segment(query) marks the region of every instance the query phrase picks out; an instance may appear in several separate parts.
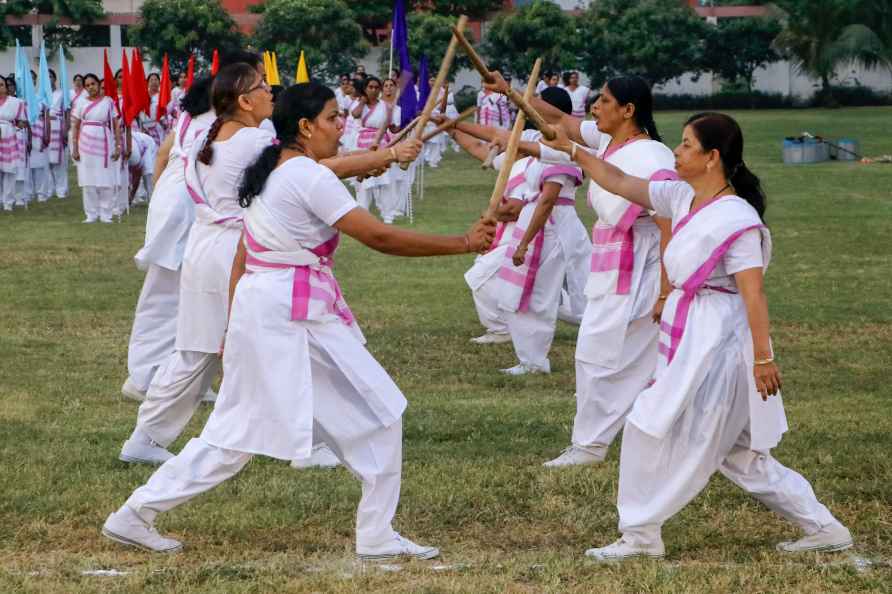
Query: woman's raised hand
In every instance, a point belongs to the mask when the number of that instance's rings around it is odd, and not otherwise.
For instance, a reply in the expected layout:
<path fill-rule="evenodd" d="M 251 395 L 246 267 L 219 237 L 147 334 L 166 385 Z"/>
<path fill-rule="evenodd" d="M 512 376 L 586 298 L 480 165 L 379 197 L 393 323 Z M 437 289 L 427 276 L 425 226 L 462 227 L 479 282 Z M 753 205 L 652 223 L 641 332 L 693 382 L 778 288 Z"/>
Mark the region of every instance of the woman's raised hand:
<path fill-rule="evenodd" d="M 484 253 L 489 250 L 495 235 L 496 220 L 486 217 L 481 217 L 471 228 L 465 236 L 468 243 L 469 251 L 480 253 Z"/>
<path fill-rule="evenodd" d="M 398 143 L 394 147 L 397 159 L 400 163 L 407 163 L 415 161 L 423 149 L 423 144 L 419 139 L 411 138 Z"/>
<path fill-rule="evenodd" d="M 562 151 L 570 154 L 573 148 L 574 144 L 570 139 L 562 126 L 551 126 L 556 135 L 554 140 L 549 141 L 543 136 L 540 140 L 540 142 L 554 149 Z"/>

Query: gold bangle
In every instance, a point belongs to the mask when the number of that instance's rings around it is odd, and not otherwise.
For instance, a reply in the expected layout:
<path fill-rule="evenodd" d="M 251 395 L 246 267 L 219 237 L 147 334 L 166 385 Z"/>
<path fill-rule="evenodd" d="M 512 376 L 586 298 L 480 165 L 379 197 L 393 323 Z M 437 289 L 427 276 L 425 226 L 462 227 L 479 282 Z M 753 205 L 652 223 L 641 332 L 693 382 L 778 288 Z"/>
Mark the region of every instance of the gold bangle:
<path fill-rule="evenodd" d="M 659 295 L 658 300 L 659 301 L 665 301 L 668 297 L 668 295 Z"/>
<path fill-rule="evenodd" d="M 390 147 L 389 151 L 392 159 L 394 160 L 392 161 L 398 161 L 398 159 L 396 151 L 394 147 Z"/>
<path fill-rule="evenodd" d="M 466 235 L 465 233 L 464 237 L 466 253 L 470 253 L 472 251 L 471 249 L 471 245 L 470 240 L 467 233 Z"/>
<path fill-rule="evenodd" d="M 571 160 L 575 162 L 577 149 L 578 148 L 578 144 L 574 142 L 572 144 L 571 154 L 570 152 Z"/>
<path fill-rule="evenodd" d="M 774 358 L 773 356 L 765 359 L 756 360 L 754 361 L 754 365 L 766 365 L 774 362 Z"/>

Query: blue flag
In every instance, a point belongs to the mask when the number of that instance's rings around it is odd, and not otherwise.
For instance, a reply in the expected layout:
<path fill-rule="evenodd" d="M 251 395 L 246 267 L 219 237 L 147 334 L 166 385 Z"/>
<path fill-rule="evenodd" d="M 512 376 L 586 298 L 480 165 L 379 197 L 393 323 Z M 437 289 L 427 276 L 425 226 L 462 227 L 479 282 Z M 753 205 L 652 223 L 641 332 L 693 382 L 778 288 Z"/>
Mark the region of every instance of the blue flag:
<path fill-rule="evenodd" d="M 62 101 L 63 109 L 66 110 L 70 109 L 71 105 L 69 81 L 67 73 L 67 65 L 62 46 L 60 44 L 59 49 L 59 65 L 57 82 L 62 93 Z"/>
<path fill-rule="evenodd" d="M 16 68 L 15 75 L 18 98 L 26 102 L 28 118 L 29 123 L 34 124 L 40 113 L 40 104 L 36 95 L 27 56 L 17 40 L 16 43 Z"/>
<path fill-rule="evenodd" d="M 428 61 L 427 56 L 423 54 L 420 60 L 418 81 L 419 92 L 418 105 L 421 110 L 425 105 L 431 92 L 430 84 L 429 82 Z"/>
<path fill-rule="evenodd" d="M 49 75 L 49 70 L 45 50 L 45 45 L 41 43 L 39 62 L 37 99 L 39 103 L 44 105 L 49 110 L 52 106 L 53 91 Z"/>
<path fill-rule="evenodd" d="M 418 100 L 414 87 L 414 79 L 411 61 L 409 56 L 408 39 L 408 33 L 404 0 L 395 0 L 392 22 L 392 40 L 393 46 L 399 58 L 399 66 L 400 74 L 398 86 L 400 90 L 398 103 L 400 107 L 402 125 L 406 125 L 419 113 Z"/>

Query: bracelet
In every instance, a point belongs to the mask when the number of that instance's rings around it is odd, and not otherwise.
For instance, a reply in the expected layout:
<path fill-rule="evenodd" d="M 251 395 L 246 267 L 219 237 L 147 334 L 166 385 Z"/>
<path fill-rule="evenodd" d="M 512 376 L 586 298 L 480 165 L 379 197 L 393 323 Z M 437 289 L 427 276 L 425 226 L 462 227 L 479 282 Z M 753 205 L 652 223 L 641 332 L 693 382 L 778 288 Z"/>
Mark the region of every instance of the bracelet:
<path fill-rule="evenodd" d="M 665 301 L 668 297 L 668 295 L 659 295 L 658 300 L 659 301 Z"/>
<path fill-rule="evenodd" d="M 471 249 L 471 245 L 470 240 L 467 234 L 465 234 L 464 237 L 465 245 L 465 249 L 466 253 L 470 253 L 472 251 Z"/>
<path fill-rule="evenodd" d="M 578 144 L 574 142 L 573 144 L 572 142 L 572 147 L 570 155 L 572 161 L 575 161 L 576 157 L 577 147 L 578 149 Z"/>
<path fill-rule="evenodd" d="M 774 358 L 773 356 L 765 359 L 756 360 L 754 361 L 754 365 L 764 365 L 769 364 L 774 362 Z"/>
<path fill-rule="evenodd" d="M 392 159 L 395 161 L 398 161 L 398 159 L 396 151 L 394 147 L 390 147 L 389 151 Z"/>

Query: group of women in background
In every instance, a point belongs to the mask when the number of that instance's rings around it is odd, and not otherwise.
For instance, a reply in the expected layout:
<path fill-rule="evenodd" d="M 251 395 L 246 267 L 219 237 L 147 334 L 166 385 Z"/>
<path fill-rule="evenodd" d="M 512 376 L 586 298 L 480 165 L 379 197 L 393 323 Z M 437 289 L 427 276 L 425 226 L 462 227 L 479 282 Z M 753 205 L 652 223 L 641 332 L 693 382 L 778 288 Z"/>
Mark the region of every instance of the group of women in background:
<path fill-rule="evenodd" d="M 401 124 L 394 80 L 366 77 L 352 98 L 349 77 L 337 93 L 313 82 L 289 87 L 273 99 L 258 56 L 241 51 L 225 59 L 217 76 L 195 82 L 158 155 L 159 178 L 149 208 L 146 243 L 136 260 L 147 271 L 131 338 L 129 392 L 142 401 L 132 433 L 121 450 L 122 461 L 161 465 L 106 521 L 102 530 L 109 539 L 155 551 L 174 552 L 183 544 L 156 532 L 154 518 L 233 477 L 257 454 L 289 461 L 305 459 L 323 445 L 363 483 L 356 521 L 356 553 L 364 560 L 437 557 L 437 547 L 419 545 L 392 530 L 401 482 L 401 418 L 408 402 L 371 354 L 332 269 L 341 232 L 380 252 L 405 256 L 434 256 L 478 252 L 478 259 L 466 276 L 484 332 L 474 343 L 512 342 L 519 363 L 502 371 L 511 375 L 551 372 L 548 356 L 558 318 L 580 325 L 576 349 L 576 412 L 570 446 L 546 467 L 600 463 L 622 429 L 618 502 L 620 540 L 585 552 L 598 561 L 664 556 L 661 526 L 692 500 L 717 470 L 804 531 L 803 538 L 777 545 L 782 552 L 837 551 L 853 545 L 849 531 L 818 501 L 808 481 L 770 455 L 787 427 L 780 395 L 781 379 L 771 343 L 763 277 L 771 256 L 771 237 L 764 223 L 765 199 L 757 177 L 743 163 L 743 135 L 733 118 L 717 113 L 696 114 L 685 124 L 682 143 L 673 151 L 660 142 L 649 87 L 640 77 L 619 77 L 604 84 L 594 105 L 595 121 L 579 118 L 571 90 L 547 87 L 531 103 L 556 130 L 556 140 L 546 142 L 537 130 L 524 131 L 516 163 L 497 157 L 495 167 L 511 167 L 509 183 L 495 219 L 479 219 L 462 235 L 434 236 L 383 224 L 361 207 L 376 203 L 386 224 L 400 214 L 403 167 L 422 156 L 425 148 L 415 139 L 387 146 Z M 451 130 L 452 140 L 480 159 L 507 145 L 507 127 L 487 117 Z M 185 428 L 221 368 L 224 380 L 205 429 L 176 455 L 167 449 Z M 589 176 L 587 201 L 598 217 L 590 241 L 575 209 L 576 188 Z M 498 75 L 484 96 L 507 95 L 507 82 Z M 341 180 L 358 184 L 355 201 Z M 449 111 L 448 90 L 442 98 L 441 116 Z M 82 105 L 78 120 L 93 118 Z"/>

